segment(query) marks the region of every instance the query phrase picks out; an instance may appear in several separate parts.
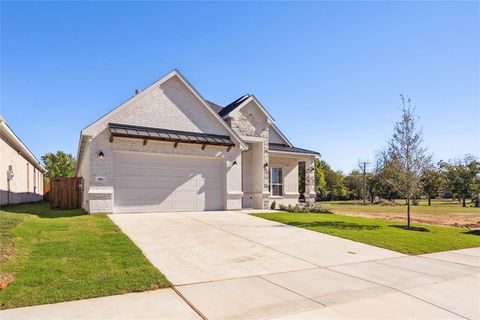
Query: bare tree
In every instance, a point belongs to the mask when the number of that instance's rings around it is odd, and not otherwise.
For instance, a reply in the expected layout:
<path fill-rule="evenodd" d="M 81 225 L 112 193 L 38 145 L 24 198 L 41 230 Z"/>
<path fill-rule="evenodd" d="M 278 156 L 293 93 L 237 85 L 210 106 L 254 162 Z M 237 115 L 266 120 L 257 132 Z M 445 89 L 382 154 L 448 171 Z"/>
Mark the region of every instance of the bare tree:
<path fill-rule="evenodd" d="M 431 155 L 427 154 L 427 149 L 423 147 L 423 134 L 421 130 L 417 128 L 415 112 L 415 108 L 412 104 L 411 99 L 401 94 L 402 107 L 401 108 L 402 115 L 400 120 L 394 124 L 394 132 L 389 144 L 389 148 L 392 157 L 398 165 L 398 185 L 400 193 L 406 200 L 407 204 L 407 228 L 411 229 L 410 216 L 410 208 L 411 202 L 420 192 L 422 187 L 421 182 L 421 176 L 424 170 L 428 166 L 431 161 Z"/>

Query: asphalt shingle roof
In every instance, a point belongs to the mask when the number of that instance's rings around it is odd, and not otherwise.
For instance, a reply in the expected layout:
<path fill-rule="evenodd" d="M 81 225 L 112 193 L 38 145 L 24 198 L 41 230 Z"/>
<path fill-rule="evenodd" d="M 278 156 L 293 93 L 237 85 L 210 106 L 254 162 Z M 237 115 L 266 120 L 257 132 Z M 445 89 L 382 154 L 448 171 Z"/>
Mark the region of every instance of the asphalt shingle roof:
<path fill-rule="evenodd" d="M 222 118 L 227 115 L 234 110 L 239 106 L 247 99 L 251 96 L 249 94 L 245 94 L 247 95 L 244 95 L 232 102 L 219 111 L 218 113 Z"/>
<path fill-rule="evenodd" d="M 269 143 L 269 149 L 275 151 L 291 152 L 296 153 L 304 153 L 316 155 L 321 155 L 318 152 L 300 148 L 295 147 L 291 147 L 283 144 Z"/>

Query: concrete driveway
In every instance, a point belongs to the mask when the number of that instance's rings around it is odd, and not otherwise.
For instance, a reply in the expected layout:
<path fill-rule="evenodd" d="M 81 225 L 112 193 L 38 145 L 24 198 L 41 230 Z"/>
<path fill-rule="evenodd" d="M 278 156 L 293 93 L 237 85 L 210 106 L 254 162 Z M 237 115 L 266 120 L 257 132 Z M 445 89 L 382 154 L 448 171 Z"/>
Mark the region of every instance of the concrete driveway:
<path fill-rule="evenodd" d="M 480 319 L 480 248 L 415 257 L 404 255 L 387 250 L 250 216 L 240 212 L 192 212 L 186 213 L 112 215 L 112 219 L 142 250 L 150 261 L 160 269 L 174 285 L 178 293 L 190 304 L 194 306 L 202 317 L 210 319 L 258 319 L 285 318 L 292 319 L 346 318 L 463 319 Z"/>
<path fill-rule="evenodd" d="M 0 312 L 1 319 L 48 319 L 66 318 L 87 319 L 99 318 L 192 319 L 432 319 L 480 319 L 480 248 L 469 249 L 418 256 L 408 256 L 387 250 L 250 216 L 240 212 L 201 212 L 195 213 L 124 214 L 109 216 L 142 250 L 149 260 L 164 273 L 174 286 L 169 289 L 51 305 L 16 309 Z"/>

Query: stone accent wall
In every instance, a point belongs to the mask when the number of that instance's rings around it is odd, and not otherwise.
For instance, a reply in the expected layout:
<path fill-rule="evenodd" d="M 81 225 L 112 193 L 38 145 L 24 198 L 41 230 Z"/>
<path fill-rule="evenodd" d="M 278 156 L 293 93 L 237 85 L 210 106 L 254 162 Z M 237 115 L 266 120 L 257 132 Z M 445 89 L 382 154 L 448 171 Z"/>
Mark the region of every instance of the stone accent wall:
<path fill-rule="evenodd" d="M 270 194 L 268 190 L 269 186 L 269 167 L 264 165 L 264 163 L 269 163 L 269 125 L 268 120 L 264 113 L 259 108 L 254 101 L 252 101 L 239 110 L 234 110 L 230 115 L 227 122 L 233 130 L 237 132 L 240 136 L 260 138 L 263 145 L 263 159 L 262 163 L 255 163 L 256 166 L 260 165 L 263 169 L 263 190 L 254 196 L 254 206 L 260 209 L 267 208 L 269 201 L 268 199 Z"/>
<path fill-rule="evenodd" d="M 315 156 L 309 156 L 305 162 L 305 196 L 305 202 L 308 203 L 314 203 L 315 201 L 316 194 L 315 189 Z"/>

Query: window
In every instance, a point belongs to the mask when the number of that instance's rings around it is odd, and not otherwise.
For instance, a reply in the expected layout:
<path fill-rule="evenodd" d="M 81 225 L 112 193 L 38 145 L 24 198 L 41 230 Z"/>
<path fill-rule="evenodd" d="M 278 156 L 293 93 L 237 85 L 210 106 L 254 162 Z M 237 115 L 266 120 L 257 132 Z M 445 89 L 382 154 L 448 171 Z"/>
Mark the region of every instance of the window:
<path fill-rule="evenodd" d="M 273 196 L 282 196 L 283 194 L 283 177 L 282 168 L 275 167 L 271 167 L 270 170 L 270 175 L 269 179 L 270 191 Z"/>
<path fill-rule="evenodd" d="M 302 161 L 298 162 L 298 190 L 302 199 L 303 194 L 304 196 L 305 190 L 305 185 L 306 165 L 305 161 Z"/>
<path fill-rule="evenodd" d="M 29 169 L 29 165 L 28 163 L 26 164 L 27 170 L 27 193 L 30 192 L 30 180 Z"/>

